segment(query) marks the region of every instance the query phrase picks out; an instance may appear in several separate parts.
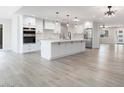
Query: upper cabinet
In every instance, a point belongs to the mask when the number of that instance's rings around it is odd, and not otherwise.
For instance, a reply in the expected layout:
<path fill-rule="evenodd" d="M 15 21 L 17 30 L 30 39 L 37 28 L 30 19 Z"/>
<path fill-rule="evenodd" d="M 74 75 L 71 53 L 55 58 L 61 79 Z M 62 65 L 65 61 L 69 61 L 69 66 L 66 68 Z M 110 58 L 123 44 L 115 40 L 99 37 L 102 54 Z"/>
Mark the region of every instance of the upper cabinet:
<path fill-rule="evenodd" d="M 43 23 L 43 25 L 44 29 L 48 29 L 53 30 L 55 29 L 55 22 L 51 21 L 44 20 Z"/>
<path fill-rule="evenodd" d="M 56 23 L 53 21 L 44 20 L 43 22 L 43 26 L 44 32 L 47 31 L 53 31 L 53 33 L 61 33 L 61 23 L 60 22 Z"/>
<path fill-rule="evenodd" d="M 26 26 L 36 26 L 36 21 L 35 17 L 25 16 L 23 16 L 23 25 Z"/>
<path fill-rule="evenodd" d="M 35 27 L 36 29 L 36 33 L 42 33 L 47 31 L 51 31 L 53 33 L 61 33 L 61 23 L 59 22 L 60 23 L 55 23 L 55 21 L 44 20 L 40 18 L 37 18 L 30 16 L 23 15 L 22 18 L 23 22 L 22 20 L 23 24 L 23 26 L 26 27 Z"/>
<path fill-rule="evenodd" d="M 36 33 L 42 33 L 43 31 L 43 20 L 39 18 L 36 18 Z"/>
<path fill-rule="evenodd" d="M 61 23 L 56 23 L 55 26 L 54 33 L 61 33 Z"/>

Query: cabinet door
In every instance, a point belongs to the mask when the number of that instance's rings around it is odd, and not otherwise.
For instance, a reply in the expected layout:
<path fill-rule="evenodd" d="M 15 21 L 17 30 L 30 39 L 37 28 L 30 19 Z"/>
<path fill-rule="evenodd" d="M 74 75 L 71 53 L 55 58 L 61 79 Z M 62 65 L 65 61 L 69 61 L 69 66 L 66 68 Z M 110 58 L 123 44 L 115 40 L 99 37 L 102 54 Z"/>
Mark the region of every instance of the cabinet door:
<path fill-rule="evenodd" d="M 54 34 L 55 33 L 61 33 L 61 25 L 62 24 L 59 23 L 55 24 Z"/>
<path fill-rule="evenodd" d="M 24 45 L 23 46 L 23 53 L 25 53 L 37 51 L 40 50 L 38 48 L 40 47 L 37 47 L 41 45 L 33 44 L 26 44 Z"/>
<path fill-rule="evenodd" d="M 32 48 L 33 47 L 29 44 L 25 44 L 27 45 L 23 45 L 23 53 L 31 52 Z"/>
<path fill-rule="evenodd" d="M 41 19 L 36 19 L 36 32 L 38 33 L 42 33 L 43 31 L 43 20 Z"/>
<path fill-rule="evenodd" d="M 44 24 L 44 29 L 55 29 L 55 23 L 51 21 L 45 21 Z"/>
<path fill-rule="evenodd" d="M 41 48 L 41 44 L 40 40 L 36 40 L 36 50 L 38 51 L 39 50 L 40 52 Z"/>
<path fill-rule="evenodd" d="M 34 17 L 24 16 L 23 21 L 24 26 L 35 26 L 35 18 Z"/>

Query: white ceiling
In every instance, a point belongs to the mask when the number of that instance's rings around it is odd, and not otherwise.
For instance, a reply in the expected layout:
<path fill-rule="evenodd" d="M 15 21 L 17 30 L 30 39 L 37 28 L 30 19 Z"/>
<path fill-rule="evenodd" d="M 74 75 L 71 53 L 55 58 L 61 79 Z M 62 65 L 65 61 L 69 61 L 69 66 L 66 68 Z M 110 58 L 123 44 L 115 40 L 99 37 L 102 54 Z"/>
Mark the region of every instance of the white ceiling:
<path fill-rule="evenodd" d="M 124 7 L 120 6 L 113 6 L 112 9 L 115 10 L 116 10 L 116 16 L 111 18 L 106 17 L 104 16 L 104 12 L 108 10 L 106 6 L 25 6 L 21 8 L 18 12 L 19 13 L 27 15 L 30 15 L 42 18 L 47 18 L 53 20 L 57 19 L 56 18 L 56 14 L 54 14 L 58 11 L 60 13 L 59 15 L 59 19 L 64 22 L 68 21 L 67 20 L 67 19 L 66 15 L 69 14 L 70 16 L 70 21 L 71 21 L 75 18 L 73 17 L 78 17 L 81 21 L 79 22 L 83 23 L 85 21 L 98 21 L 102 22 L 106 24 L 115 25 L 121 25 L 119 24 L 123 25 L 124 23 Z"/>
<path fill-rule="evenodd" d="M 109 18 L 104 16 L 104 12 L 108 10 L 106 6 L 22 6 L 24 7 L 18 6 L 0 6 L 0 18 L 11 18 L 11 17 L 15 12 L 18 13 L 26 15 L 34 16 L 42 18 L 46 18 L 51 20 L 55 20 L 56 18 L 56 14 L 54 14 L 58 11 L 60 13 L 59 16 L 59 20 L 61 20 L 63 22 L 67 22 L 67 18 L 66 15 L 68 14 L 70 15 L 69 19 L 70 17 L 70 21 L 71 23 L 74 18 L 74 17 L 78 17 L 81 21 L 79 22 L 82 23 L 86 21 L 98 21 L 102 22 L 106 24 L 115 25 L 124 25 L 124 6 L 113 6 L 112 9 L 117 11 L 115 17 Z"/>
<path fill-rule="evenodd" d="M 10 19 L 13 14 L 22 7 L 20 6 L 0 6 L 0 18 Z"/>

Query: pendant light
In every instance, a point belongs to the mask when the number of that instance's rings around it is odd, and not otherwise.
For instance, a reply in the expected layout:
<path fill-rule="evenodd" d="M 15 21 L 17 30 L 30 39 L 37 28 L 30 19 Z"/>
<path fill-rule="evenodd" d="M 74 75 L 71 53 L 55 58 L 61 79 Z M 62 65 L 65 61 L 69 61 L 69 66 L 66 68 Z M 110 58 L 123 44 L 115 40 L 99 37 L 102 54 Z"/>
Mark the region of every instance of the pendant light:
<path fill-rule="evenodd" d="M 78 17 L 75 17 L 73 21 L 75 22 L 74 26 L 77 27 L 78 23 L 80 20 L 79 21 Z"/>
<path fill-rule="evenodd" d="M 79 22 L 80 20 L 79 21 L 78 17 L 75 17 L 73 21 L 75 22 Z"/>
<path fill-rule="evenodd" d="M 65 15 L 67 16 L 67 24 L 66 24 L 68 28 L 69 26 L 69 15 Z"/>
<path fill-rule="evenodd" d="M 74 26 L 77 27 L 77 22 L 79 21 L 77 17 L 75 17 L 73 21 L 75 22 Z"/>
<path fill-rule="evenodd" d="M 58 25 L 59 21 L 59 12 L 56 12 L 56 25 Z"/>

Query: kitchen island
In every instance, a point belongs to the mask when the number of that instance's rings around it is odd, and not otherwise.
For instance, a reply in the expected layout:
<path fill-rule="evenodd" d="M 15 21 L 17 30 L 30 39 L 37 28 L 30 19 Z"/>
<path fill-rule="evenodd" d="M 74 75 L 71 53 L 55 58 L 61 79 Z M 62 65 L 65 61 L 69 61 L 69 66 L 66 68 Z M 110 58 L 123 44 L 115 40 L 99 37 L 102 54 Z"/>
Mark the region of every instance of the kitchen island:
<path fill-rule="evenodd" d="M 41 40 L 41 57 L 49 60 L 58 58 L 67 56 L 72 55 L 78 53 L 80 53 L 85 51 L 85 41 L 83 40 Z"/>

